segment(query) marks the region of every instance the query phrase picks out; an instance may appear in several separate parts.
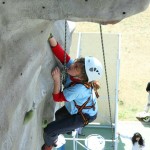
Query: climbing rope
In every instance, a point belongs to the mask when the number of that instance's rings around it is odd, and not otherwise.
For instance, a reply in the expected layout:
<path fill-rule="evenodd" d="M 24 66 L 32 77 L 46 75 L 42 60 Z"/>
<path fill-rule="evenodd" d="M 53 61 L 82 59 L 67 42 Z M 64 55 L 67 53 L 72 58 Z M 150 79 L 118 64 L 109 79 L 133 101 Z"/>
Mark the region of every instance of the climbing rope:
<path fill-rule="evenodd" d="M 113 142 L 112 146 L 114 150 L 114 130 L 112 122 L 112 120 L 111 108 L 110 99 L 109 88 L 108 84 L 109 86 L 108 82 L 107 71 L 105 57 L 104 45 L 102 32 L 102 28 L 101 24 L 99 24 L 100 26 L 100 31 L 101 43 L 102 47 L 103 59 L 104 63 L 105 75 L 106 79 L 107 93 L 108 98 L 109 110 L 110 121 L 111 125 L 112 133 L 112 144 Z"/>
<path fill-rule="evenodd" d="M 66 79 L 66 69 L 67 71 L 66 62 L 66 51 L 67 47 L 66 49 L 67 45 L 67 39 L 66 41 L 67 37 L 67 22 L 65 19 L 65 36 L 64 40 L 65 38 L 64 52 L 64 63 L 62 72 L 61 77 L 61 85 L 63 85 L 65 83 Z M 61 88 L 62 90 L 62 87 Z"/>

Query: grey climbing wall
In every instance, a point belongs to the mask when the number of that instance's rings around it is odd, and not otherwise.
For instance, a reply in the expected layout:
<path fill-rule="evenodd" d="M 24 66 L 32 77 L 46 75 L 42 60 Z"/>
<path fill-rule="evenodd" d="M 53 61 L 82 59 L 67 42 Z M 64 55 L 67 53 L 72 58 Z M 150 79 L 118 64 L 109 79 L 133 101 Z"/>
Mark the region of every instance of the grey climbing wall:
<path fill-rule="evenodd" d="M 51 69 L 57 64 L 47 42 L 48 37 L 50 32 L 53 32 L 59 42 L 60 41 L 63 46 L 64 33 L 64 23 L 62 20 L 62 25 L 55 25 L 54 21 L 64 19 L 75 21 L 81 21 L 100 22 L 103 24 L 116 23 L 125 18 L 145 10 L 149 4 L 149 0 L 115 0 L 111 1 L 107 0 L 58 0 L 41 0 L 43 1 L 35 0 L 13 0 L 9 1 L 5 0 L 0 0 L 0 150 L 25 150 L 30 149 L 39 150 L 43 143 L 42 132 L 42 120 L 46 118 L 49 122 L 53 119 L 53 115 L 55 108 L 55 104 L 51 98 L 51 94 L 53 87 L 53 82 L 51 78 Z M 23 122 L 25 113 L 34 108 L 34 112 L 32 120 L 27 124 L 23 126 Z M 71 35 L 73 31 L 74 25 L 73 28 L 69 28 L 68 33 L 69 39 L 71 39 Z M 70 40 L 68 46 L 68 50 L 70 46 Z M 70 27 L 72 27 L 71 23 Z"/>

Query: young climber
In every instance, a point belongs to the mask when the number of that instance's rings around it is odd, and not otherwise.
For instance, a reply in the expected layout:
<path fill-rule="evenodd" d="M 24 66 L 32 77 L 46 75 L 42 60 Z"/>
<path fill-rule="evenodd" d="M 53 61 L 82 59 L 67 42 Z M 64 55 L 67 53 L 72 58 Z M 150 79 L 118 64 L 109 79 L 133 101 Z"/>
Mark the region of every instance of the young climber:
<path fill-rule="evenodd" d="M 150 82 L 148 82 L 146 89 L 146 90 L 148 93 L 148 101 L 146 106 L 145 107 L 144 112 L 148 113 L 150 108 Z"/>
<path fill-rule="evenodd" d="M 133 147 L 132 145 L 132 150 L 143 150 L 145 146 L 144 145 L 144 141 L 142 136 L 139 132 L 135 132 L 137 133 L 133 133 L 135 134 L 131 137 L 123 135 L 119 133 L 118 134 L 120 137 L 129 139 L 132 141 Z"/>
<path fill-rule="evenodd" d="M 58 142 L 58 138 L 60 134 L 64 134 L 72 131 L 77 128 L 82 127 L 95 120 L 97 116 L 98 107 L 97 104 L 97 99 L 98 95 L 97 90 L 99 89 L 99 85 L 97 81 L 101 78 L 102 72 L 102 66 L 99 60 L 94 57 L 90 57 L 88 56 L 84 58 L 79 58 L 75 60 L 71 59 L 69 55 L 66 52 L 66 63 L 67 71 L 66 69 L 67 75 L 66 80 L 64 84 L 64 88 L 62 92 L 60 89 L 61 85 L 60 86 L 61 76 L 60 70 L 58 67 L 54 68 L 54 69 L 51 74 L 54 81 L 53 96 L 54 101 L 57 102 L 65 102 L 65 105 L 63 107 L 56 111 L 55 116 L 55 121 L 51 122 L 47 126 L 44 130 L 44 140 L 45 144 L 42 146 L 42 150 L 50 150 L 53 148 L 51 147 L 56 147 Z M 63 65 L 64 63 L 64 54 L 65 52 L 59 44 L 52 35 L 51 35 L 48 40 L 53 53 L 61 62 Z"/>

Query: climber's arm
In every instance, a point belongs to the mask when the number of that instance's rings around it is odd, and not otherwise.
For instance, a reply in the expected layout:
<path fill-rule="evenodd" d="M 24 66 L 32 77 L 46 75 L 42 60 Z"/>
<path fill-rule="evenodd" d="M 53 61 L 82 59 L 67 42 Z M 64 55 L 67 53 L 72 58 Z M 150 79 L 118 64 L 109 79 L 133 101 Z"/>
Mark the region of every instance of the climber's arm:
<path fill-rule="evenodd" d="M 52 77 L 54 81 L 53 96 L 54 101 L 59 102 L 66 101 L 66 100 L 63 94 L 60 90 L 60 77 L 61 77 L 60 73 L 60 69 L 57 67 L 52 71 L 51 75 L 52 73 Z"/>
<path fill-rule="evenodd" d="M 57 45 L 57 41 L 56 40 L 50 32 L 50 37 L 48 39 L 49 43 L 51 47 L 55 47 Z"/>
<path fill-rule="evenodd" d="M 66 102 L 67 101 L 64 96 L 63 93 L 64 92 L 60 92 L 56 94 L 53 93 L 53 100 L 56 102 L 61 102 L 65 101 Z"/>
<path fill-rule="evenodd" d="M 63 49 L 52 35 L 50 35 L 50 37 L 48 39 L 49 43 L 54 54 L 60 61 L 63 65 L 64 63 L 64 59 L 65 51 Z M 68 63 L 70 59 L 70 57 L 66 52 L 66 63 Z"/>

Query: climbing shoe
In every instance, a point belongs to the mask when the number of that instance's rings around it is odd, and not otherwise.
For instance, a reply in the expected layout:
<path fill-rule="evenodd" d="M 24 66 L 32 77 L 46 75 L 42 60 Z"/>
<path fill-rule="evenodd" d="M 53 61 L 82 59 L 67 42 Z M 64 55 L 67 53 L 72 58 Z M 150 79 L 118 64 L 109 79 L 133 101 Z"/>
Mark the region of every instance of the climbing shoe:
<path fill-rule="evenodd" d="M 61 133 L 58 137 L 57 141 L 55 143 L 55 147 L 58 148 L 59 148 L 66 143 L 66 141 L 63 135 Z"/>
<path fill-rule="evenodd" d="M 48 146 L 44 144 L 41 149 L 42 150 L 52 150 L 53 146 Z"/>

